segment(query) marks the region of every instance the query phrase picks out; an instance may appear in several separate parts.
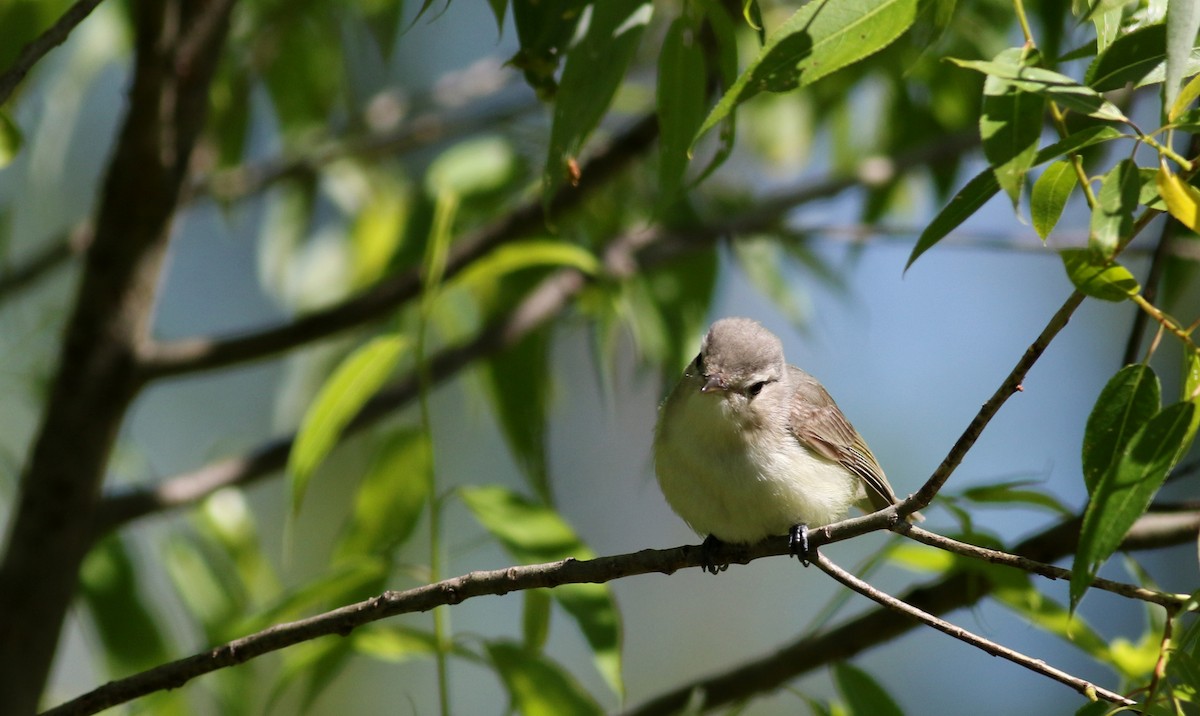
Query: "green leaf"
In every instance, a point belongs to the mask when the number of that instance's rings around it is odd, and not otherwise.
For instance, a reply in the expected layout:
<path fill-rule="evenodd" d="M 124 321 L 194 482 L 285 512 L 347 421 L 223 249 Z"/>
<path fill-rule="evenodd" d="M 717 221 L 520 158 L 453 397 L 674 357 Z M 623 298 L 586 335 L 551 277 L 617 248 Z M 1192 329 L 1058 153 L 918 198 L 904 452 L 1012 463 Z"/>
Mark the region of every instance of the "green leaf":
<path fill-rule="evenodd" d="M 1165 61 L 1166 37 L 1166 27 L 1160 23 L 1143 27 L 1118 37 L 1106 50 L 1098 55 L 1085 72 L 1084 82 L 1096 90 L 1102 92 L 1118 89 L 1129 83 L 1136 84 L 1143 80 L 1149 73 Z"/>
<path fill-rule="evenodd" d="M 1087 421 L 1082 447 L 1082 471 L 1089 495 L 1094 494 L 1101 478 L 1113 465 L 1125 448 L 1132 436 L 1159 412 L 1161 405 L 1159 380 L 1151 368 L 1142 364 L 1132 364 L 1124 367 L 1109 380 L 1099 396 Z"/>
<path fill-rule="evenodd" d="M 168 576 L 186 610 L 204 631 L 206 642 L 219 644 L 229 633 L 230 624 L 241 614 L 244 600 L 236 580 L 229 579 L 228 571 L 212 559 L 209 551 L 201 549 L 195 540 L 177 533 L 167 541 L 163 549 L 162 560 Z"/>
<path fill-rule="evenodd" d="M 993 170 L 989 167 L 969 181 L 933 219 L 920 236 L 905 266 L 905 271 L 926 251 L 932 247 L 977 211 L 998 192 L 1000 188 Z"/>
<path fill-rule="evenodd" d="M 984 153 L 992 166 L 999 184 L 1010 197 L 1014 210 L 1018 208 L 1025 177 L 1035 158 L 1042 127 L 1045 101 L 1042 97 L 1022 90 L 1003 78 L 990 74 L 985 80 L 982 110 L 979 121 Z M 1011 48 L 1000 53 L 994 62 L 1020 68 L 1022 49 Z"/>
<path fill-rule="evenodd" d="M 475 261 L 453 279 L 454 284 L 476 287 L 487 287 L 507 275 L 525 269 L 540 266 L 565 267 L 574 268 L 590 276 L 598 273 L 601 268 L 600 263 L 594 255 L 580 246 L 553 240 L 528 240 L 515 242 L 501 246 Z"/>
<path fill-rule="evenodd" d="M 1168 119 L 1171 123 L 1175 123 L 1189 108 L 1194 101 L 1200 96 L 1200 73 L 1189 81 L 1179 93 L 1172 104 L 1168 115 Z"/>
<path fill-rule="evenodd" d="M 1020 585 L 1010 583 L 998 585 L 992 592 L 992 596 L 1005 606 L 1021 615 L 1027 622 L 1048 633 L 1056 636 L 1097 660 L 1104 662 L 1108 661 L 1109 650 L 1107 641 L 1079 616 L 1072 614 L 1060 604 L 1038 591 L 1025 578 Z"/>
<path fill-rule="evenodd" d="M 588 4 L 587 0 L 562 0 L 554 3 L 516 2 L 512 3 L 512 14 L 521 48 L 509 61 L 511 65 L 523 71 L 526 80 L 542 100 L 552 98 L 558 89 L 554 79 L 560 58 L 564 56 L 584 9 Z"/>
<path fill-rule="evenodd" d="M 1200 4 L 1194 0 L 1177 0 L 1167 4 L 1166 21 L 1167 34 L 1166 39 L 1166 54 L 1164 70 L 1163 105 L 1163 115 L 1167 116 L 1178 95 L 1183 78 L 1187 76 L 1197 38 L 1197 32 L 1200 27 Z"/>
<path fill-rule="evenodd" d="M 618 89 L 653 11 L 653 5 L 643 0 L 607 0 L 592 6 L 593 11 L 586 35 L 569 51 L 556 100 L 548 157 L 543 176 L 542 197 L 547 204 L 558 188 L 570 175 L 569 165 L 577 158 L 584 142 L 598 124 Z"/>
<path fill-rule="evenodd" d="M 13 121 L 8 112 L 0 110 L 0 170 L 10 164 L 19 152 L 23 144 L 23 135 L 18 125 Z"/>
<path fill-rule="evenodd" d="M 1060 252 L 1068 276 L 1077 289 L 1086 295 L 1108 301 L 1119 302 L 1139 293 L 1140 287 L 1137 281 L 1128 270 L 1119 264 L 1098 259 L 1093 252 L 1087 249 L 1068 249 Z"/>
<path fill-rule="evenodd" d="M 549 589 L 531 589 L 523 591 L 522 626 L 525 649 L 536 652 L 542 650 L 548 638 L 551 614 L 551 595 Z"/>
<path fill-rule="evenodd" d="M 834 676 L 839 692 L 847 704 L 849 713 L 854 716 L 903 716 L 903 711 L 877 681 L 864 671 L 844 661 L 836 661 L 833 668 Z"/>
<path fill-rule="evenodd" d="M 1200 231 L 1200 190 L 1188 183 L 1180 179 L 1177 175 L 1170 171 L 1165 161 L 1160 161 L 1157 179 L 1157 186 L 1161 197 L 1165 203 L 1170 214 L 1194 232 Z"/>
<path fill-rule="evenodd" d="M 567 523 L 552 509 L 529 500 L 501 486 L 461 487 L 458 493 L 476 518 L 516 559 L 527 564 L 555 561 L 569 558 L 589 559 L 595 556 L 579 539 Z M 608 587 L 602 584 L 570 584 L 551 589 L 551 594 L 575 620 L 590 645 L 597 668 L 616 693 L 623 692 L 621 673 L 621 628 L 618 610 Z"/>
<path fill-rule="evenodd" d="M 517 171 L 517 157 L 511 145 L 505 138 L 495 135 L 486 135 L 469 139 L 452 146 L 437 157 L 426 172 L 426 185 L 431 195 L 435 196 L 443 192 L 451 192 L 460 197 L 464 197 L 496 191 L 510 181 Z"/>
<path fill-rule="evenodd" d="M 963 498 L 978 503 L 1011 506 L 1023 505 L 1034 506 L 1046 509 L 1059 515 L 1070 516 L 1074 512 L 1064 506 L 1059 500 L 1044 492 L 1027 488 L 1038 483 L 1031 480 L 1015 480 L 967 488 L 961 493 Z"/>
<path fill-rule="evenodd" d="M 1080 84 L 1068 76 L 1039 67 L 1024 66 L 1009 62 L 967 61 L 951 58 L 950 61 L 961 67 L 972 69 L 1008 82 L 1016 88 L 1042 96 L 1074 111 L 1103 120 L 1125 122 L 1129 121 L 1118 107 L 1091 88 Z"/>
<path fill-rule="evenodd" d="M 88 554 L 80 569 L 80 591 L 92 625 L 102 646 L 108 672 L 113 676 L 124 675 L 157 666 L 171 658 L 171 651 L 153 613 L 143 598 L 139 585 L 138 566 L 130 556 L 121 538 L 110 536 L 101 541 Z"/>
<path fill-rule="evenodd" d="M 789 267 L 783 249 L 777 241 L 763 235 L 737 239 L 732 246 L 739 266 L 754 286 L 760 290 L 793 325 L 802 326 L 808 322 L 809 310 L 802 300 L 805 296 L 785 272 Z"/>
<path fill-rule="evenodd" d="M 524 716 L 558 716 L 564 714 L 575 716 L 601 715 L 603 711 L 587 692 L 564 670 L 557 664 L 544 657 L 509 642 L 489 642 L 485 647 L 509 694 L 512 708 Z"/>
<path fill-rule="evenodd" d="M 1193 350 L 1185 351 L 1184 362 L 1184 375 L 1182 396 L 1182 400 L 1191 401 L 1195 402 L 1200 401 L 1200 353 Z"/>
<path fill-rule="evenodd" d="M 1138 205 L 1141 183 L 1137 165 L 1131 159 L 1123 159 L 1104 177 L 1091 218 L 1089 237 L 1089 248 L 1095 255 L 1106 259 L 1112 257 L 1119 242 L 1129 237 L 1133 224 L 1135 211 Z"/>
<path fill-rule="evenodd" d="M 1089 146 L 1127 136 L 1112 126 L 1104 125 L 1092 125 L 1071 134 L 1059 141 L 1040 150 L 1035 160 L 1035 166 L 1039 165 L 1065 155 L 1075 153 Z"/>
<path fill-rule="evenodd" d="M 1060 160 L 1048 166 L 1034 184 L 1031 193 L 1031 212 L 1033 225 L 1040 238 L 1045 241 L 1061 217 L 1068 199 L 1079 182 L 1073 164 L 1068 160 Z"/>
<path fill-rule="evenodd" d="M 428 498 L 432 462 L 428 442 L 420 430 L 400 429 L 389 432 L 374 449 L 373 459 L 356 492 L 352 515 L 335 549 L 336 560 L 342 560 L 365 555 L 386 554 L 407 541 L 413 533 Z"/>
<path fill-rule="evenodd" d="M 1169 471 L 1189 447 L 1189 433 L 1197 406 L 1189 401 L 1168 406 L 1138 430 L 1112 465 L 1102 476 L 1086 509 L 1072 572 L 1070 592 L 1072 611 L 1095 577 L 1100 566 L 1114 552 L 1129 529 L 1145 512 Z"/>
<path fill-rule="evenodd" d="M 326 457 L 345 428 L 371 396 L 375 394 L 392 373 L 408 346 L 405 337 L 395 334 L 388 334 L 373 339 L 356 350 L 343 361 L 320 391 L 306 414 L 289 455 L 287 470 L 290 479 L 292 512 L 297 514 L 313 471 Z"/>
<path fill-rule="evenodd" d="M 804 5 L 773 33 L 757 56 L 708 115 L 697 134 L 701 136 L 732 112 L 736 106 L 763 91 L 781 92 L 808 85 L 885 48 L 911 26 L 916 16 L 917 0 L 822 0 Z"/>
<path fill-rule="evenodd" d="M 551 374 L 548 356 L 551 333 L 546 330 L 533 331 L 512 347 L 491 358 L 486 362 L 483 373 L 493 410 L 512 451 L 535 493 L 545 502 L 551 502 L 552 490 L 547 469 L 546 447 L 545 443 L 547 412 L 551 398 Z"/>
<path fill-rule="evenodd" d="M 657 103 L 660 140 L 659 169 L 660 189 L 665 202 L 670 202 L 680 190 L 689 155 L 689 149 L 703 116 L 706 93 L 706 63 L 698 38 L 699 34 L 684 17 L 680 17 L 673 21 L 664 39 L 659 58 L 657 90 Z"/>

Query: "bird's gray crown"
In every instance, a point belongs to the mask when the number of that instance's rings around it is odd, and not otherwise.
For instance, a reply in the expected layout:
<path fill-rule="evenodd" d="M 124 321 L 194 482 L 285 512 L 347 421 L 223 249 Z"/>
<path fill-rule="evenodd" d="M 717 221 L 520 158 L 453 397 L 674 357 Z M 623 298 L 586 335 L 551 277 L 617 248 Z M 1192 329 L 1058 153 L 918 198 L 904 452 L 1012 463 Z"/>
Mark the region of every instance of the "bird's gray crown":
<path fill-rule="evenodd" d="M 779 338 L 756 321 L 746 318 L 735 317 L 720 319 L 712 325 L 702 343 L 701 352 L 704 375 L 721 374 L 733 386 L 752 378 L 761 381 L 763 373 L 768 372 L 782 374 L 785 365 L 782 344 Z"/>

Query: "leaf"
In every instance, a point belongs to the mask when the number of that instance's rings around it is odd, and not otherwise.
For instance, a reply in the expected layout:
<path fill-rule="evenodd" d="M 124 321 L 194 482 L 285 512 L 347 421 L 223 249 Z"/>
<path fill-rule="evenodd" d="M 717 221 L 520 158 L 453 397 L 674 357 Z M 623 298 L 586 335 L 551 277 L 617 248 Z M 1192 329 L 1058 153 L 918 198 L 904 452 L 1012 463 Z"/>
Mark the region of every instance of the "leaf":
<path fill-rule="evenodd" d="M 565 267 L 574 268 L 590 276 L 597 274 L 601 268 L 600 263 L 594 255 L 580 246 L 555 240 L 527 240 L 506 244 L 495 249 L 483 257 L 474 261 L 453 279 L 455 284 L 476 287 L 485 287 L 509 274 L 525 269 L 540 266 Z"/>
<path fill-rule="evenodd" d="M 1175 99 L 1171 106 L 1168 116 L 1168 120 L 1173 123 L 1183 115 L 1200 94 L 1200 73 L 1189 81 Z"/>
<path fill-rule="evenodd" d="M 1167 4 L 1166 21 L 1166 52 L 1163 97 L 1164 114 L 1175 104 L 1183 78 L 1187 76 L 1190 62 L 1197 38 L 1197 32 L 1200 27 L 1200 4 L 1194 0 L 1178 0 Z"/>
<path fill-rule="evenodd" d="M 1079 182 L 1073 164 L 1068 160 L 1060 160 L 1047 167 L 1033 185 L 1031 195 L 1031 207 L 1032 223 L 1040 238 L 1045 241 L 1061 217 L 1068 199 Z"/>
<path fill-rule="evenodd" d="M 551 377 L 549 354 L 551 333 L 546 330 L 536 330 L 524 337 L 515 345 L 488 360 L 482 373 L 493 410 L 509 446 L 535 494 L 546 503 L 550 503 L 552 491 L 547 470 L 546 443 L 547 412 L 551 398 Z"/>
<path fill-rule="evenodd" d="M 1200 353 L 1193 350 L 1185 351 L 1184 362 L 1184 375 L 1182 396 L 1182 400 L 1186 400 L 1195 402 L 1200 400 Z"/>
<path fill-rule="evenodd" d="M 706 93 L 706 64 L 696 30 L 681 16 L 673 21 L 664 39 L 659 58 L 657 90 L 657 104 L 659 132 L 659 181 L 664 203 L 671 201 L 680 190 L 689 155 L 689 149 L 703 116 Z"/>
<path fill-rule="evenodd" d="M 432 465 L 429 442 L 420 430 L 399 429 L 388 432 L 374 449 L 373 458 L 356 492 L 353 511 L 334 552 L 338 561 L 366 555 L 385 554 L 407 541 L 413 533 L 428 498 Z"/>
<path fill-rule="evenodd" d="M 102 645 L 108 672 L 114 676 L 140 671 L 160 664 L 172 657 L 167 641 L 139 588 L 139 576 L 137 566 L 120 538 L 111 536 L 102 540 L 87 555 L 80 569 L 80 591 L 92 625 Z"/>
<path fill-rule="evenodd" d="M 1120 241 L 1129 237 L 1131 231 L 1140 193 L 1140 176 L 1136 165 L 1131 159 L 1123 159 L 1104 177 L 1091 218 L 1089 234 L 1089 248 L 1096 255 L 1106 259 L 1112 257 Z"/>
<path fill-rule="evenodd" d="M 735 107 L 762 91 L 781 92 L 808 85 L 885 48 L 911 26 L 916 16 L 917 0 L 817 0 L 803 6 L 773 33 L 757 56 L 712 110 L 697 133 L 697 139 L 731 113 Z"/>
<path fill-rule="evenodd" d="M 1030 480 L 1016 480 L 967 488 L 961 493 L 964 498 L 977 503 L 1009 506 L 1026 505 L 1040 507 L 1060 515 L 1067 516 L 1072 515 L 1073 511 L 1067 508 L 1053 496 L 1041 491 L 1026 488 L 1037 483 Z"/>
<path fill-rule="evenodd" d="M 933 219 L 920 236 L 905 266 L 905 271 L 924 253 L 982 207 L 1000 188 L 994 172 L 989 167 L 969 181 Z"/>
<path fill-rule="evenodd" d="M 804 295 L 787 274 L 788 263 L 779 242 L 763 236 L 740 238 L 733 243 L 734 255 L 739 266 L 753 285 L 768 298 L 788 321 L 797 326 L 803 326 L 809 320 L 809 309 L 803 302 Z"/>
<path fill-rule="evenodd" d="M 846 703 L 850 714 L 857 716 L 903 716 L 903 711 L 877 681 L 864 671 L 844 661 L 836 661 L 833 666 L 834 676 L 839 692 Z"/>
<path fill-rule="evenodd" d="M 984 153 L 993 168 L 999 185 L 1009 196 L 1015 212 L 1018 208 L 1025 177 L 1035 158 L 1041 133 L 1045 101 L 1041 96 L 1023 91 L 1006 80 L 990 74 L 985 80 L 982 109 L 979 122 Z M 1000 53 L 994 61 L 1019 68 L 1022 51 L 1018 48 L 1011 48 Z"/>
<path fill-rule="evenodd" d="M 1159 412 L 1161 406 L 1159 381 L 1153 370 L 1144 364 L 1132 364 L 1124 367 L 1110 379 L 1097 399 L 1086 424 L 1082 448 L 1082 472 L 1089 495 L 1094 494 L 1101 477 L 1111 468 L 1134 434 Z"/>
<path fill-rule="evenodd" d="M 1079 616 L 1072 614 L 1060 604 L 1041 593 L 1025 579 L 1020 586 L 1009 584 L 998 585 L 992 592 L 992 596 L 1005 606 L 1021 615 L 1026 621 L 1074 646 L 1098 661 L 1107 662 L 1109 653 L 1108 642 Z"/>
<path fill-rule="evenodd" d="M 1161 160 L 1157 178 L 1157 184 L 1160 195 L 1166 204 L 1168 212 L 1183 224 L 1194 232 L 1200 232 L 1200 190 L 1183 181 L 1169 169 L 1165 160 Z"/>
<path fill-rule="evenodd" d="M 430 166 L 426 173 L 426 185 L 431 195 L 435 196 L 443 192 L 451 192 L 460 197 L 466 197 L 493 192 L 503 187 L 517 173 L 517 156 L 509 142 L 502 137 L 495 135 L 484 135 L 460 142 L 440 154 Z"/>
<path fill-rule="evenodd" d="M 23 145 L 23 135 L 19 127 L 12 119 L 8 112 L 0 111 L 0 169 L 4 168 L 13 161 Z"/>
<path fill-rule="evenodd" d="M 1071 134 L 1059 141 L 1046 147 L 1039 151 L 1034 164 L 1039 165 L 1065 155 L 1076 153 L 1089 146 L 1127 136 L 1112 126 L 1104 125 L 1092 125 Z"/>
<path fill-rule="evenodd" d="M 562 518 L 550 508 L 536 503 L 500 486 L 460 487 L 459 494 L 476 518 L 516 559 L 526 564 L 556 561 L 569 558 L 590 559 L 594 556 Z M 575 620 L 590 645 L 597 668 L 616 693 L 622 693 L 621 662 L 621 628 L 618 610 L 608 587 L 602 584 L 568 584 L 552 589 L 551 594 Z"/>
<path fill-rule="evenodd" d="M 548 659 L 510 642 L 488 642 L 486 649 L 510 696 L 512 709 L 524 716 L 557 716 L 565 713 L 574 716 L 602 715 L 603 711 L 587 692 L 561 667 Z"/>
<path fill-rule="evenodd" d="M 1197 406 L 1189 402 L 1181 402 L 1167 407 L 1139 429 L 1112 465 L 1101 478 L 1086 508 L 1071 577 L 1071 606 L 1073 610 L 1095 577 L 1100 566 L 1114 552 L 1129 529 L 1145 512 L 1169 471 L 1189 447 L 1189 433 Z"/>
<path fill-rule="evenodd" d="M 598 124 L 618 88 L 653 12 L 653 5 L 643 0 L 607 0 L 592 6 L 592 16 L 586 34 L 570 51 L 566 60 L 556 101 L 548 156 L 543 175 L 542 196 L 546 205 L 569 174 L 568 166 L 578 155 L 584 142 Z"/>
<path fill-rule="evenodd" d="M 1016 88 L 1042 96 L 1074 111 L 1103 120 L 1125 122 L 1129 121 L 1116 105 L 1107 100 L 1094 89 L 1080 84 L 1068 76 L 1043 68 L 1018 65 L 1004 62 L 970 61 L 950 58 L 951 62 L 961 67 L 978 71 L 1007 81 Z"/>
<path fill-rule="evenodd" d="M 554 79 L 560 58 L 564 56 L 584 9 L 588 4 L 587 0 L 561 0 L 553 3 L 517 2 L 512 3 L 512 15 L 521 49 L 509 60 L 509 64 L 523 71 L 526 81 L 542 100 L 551 99 L 558 89 Z"/>
<path fill-rule="evenodd" d="M 1119 264 L 1100 260 L 1088 249 L 1068 249 L 1060 252 L 1068 276 L 1077 289 L 1086 295 L 1103 300 L 1117 302 L 1122 301 L 1138 293 L 1140 289 L 1138 282 L 1129 271 Z"/>
<path fill-rule="evenodd" d="M 388 334 L 373 339 L 356 350 L 341 363 L 320 391 L 306 413 L 289 455 L 287 470 L 290 482 L 293 515 L 298 512 L 306 489 L 313 472 L 329 453 L 345 428 L 371 396 L 379 390 L 393 371 L 407 347 L 407 339 L 397 334 Z"/>
<path fill-rule="evenodd" d="M 542 650 L 546 642 L 549 632 L 551 613 L 551 595 L 549 589 L 528 589 L 523 592 L 522 627 L 525 648 L 534 652 Z"/>
<path fill-rule="evenodd" d="M 1096 57 L 1085 72 L 1084 82 L 1097 91 L 1104 92 L 1122 88 L 1128 83 L 1137 84 L 1165 61 L 1166 27 L 1160 23 L 1146 26 L 1120 36 L 1103 52 Z"/>

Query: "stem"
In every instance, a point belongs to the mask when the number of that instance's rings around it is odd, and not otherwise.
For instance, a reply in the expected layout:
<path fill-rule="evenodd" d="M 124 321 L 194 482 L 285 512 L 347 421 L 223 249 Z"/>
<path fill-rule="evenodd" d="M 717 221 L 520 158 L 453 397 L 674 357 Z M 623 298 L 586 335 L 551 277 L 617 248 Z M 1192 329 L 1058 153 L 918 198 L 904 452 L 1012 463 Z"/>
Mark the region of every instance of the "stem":
<path fill-rule="evenodd" d="M 1129 298 L 1168 331 L 1177 337 L 1192 351 L 1200 351 L 1190 338 L 1190 330 L 1185 330 L 1173 319 L 1148 301 L 1145 297 L 1138 293 Z"/>
<path fill-rule="evenodd" d="M 1163 628 L 1163 632 L 1158 656 L 1147 692 L 1145 704 L 1148 709 L 1153 704 L 1156 694 L 1165 676 L 1172 638 L 1173 622 L 1176 610 L 1168 609 Z"/>
<path fill-rule="evenodd" d="M 1024 9 L 1023 0 L 1014 0 L 1014 10 L 1022 30 L 1026 46 L 1030 48 L 1034 47 L 1034 41 L 1030 26 Z"/>
<path fill-rule="evenodd" d="M 1089 209 L 1095 209 L 1097 200 L 1082 162 L 1082 157 L 1075 151 L 1069 155 L 1070 160 L 1074 169 L 1080 186 L 1085 196 Z M 1069 135 L 1064 116 L 1056 103 L 1051 100 L 1048 105 L 1054 125 L 1060 137 L 1064 138 Z"/>

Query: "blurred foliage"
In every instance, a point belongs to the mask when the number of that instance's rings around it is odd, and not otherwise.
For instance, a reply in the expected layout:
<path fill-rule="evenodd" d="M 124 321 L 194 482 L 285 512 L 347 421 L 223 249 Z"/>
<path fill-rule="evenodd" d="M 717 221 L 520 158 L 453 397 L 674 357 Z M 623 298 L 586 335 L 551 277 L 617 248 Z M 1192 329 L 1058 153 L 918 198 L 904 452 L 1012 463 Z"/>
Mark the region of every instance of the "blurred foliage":
<path fill-rule="evenodd" d="M 1105 387 L 1087 424 L 1081 460 L 1089 494 L 1067 608 L 1045 597 L 1023 575 L 910 546 L 888 552 L 893 562 L 930 574 L 967 569 L 997 586 L 996 599 L 1036 627 L 1073 644 L 1138 689 L 1154 709 L 1196 702 L 1198 622 L 1176 615 L 1150 620 L 1140 640 L 1107 640 L 1072 613 L 1091 581 L 1192 443 L 1200 420 L 1200 357 L 1192 334 L 1197 308 L 1170 305 L 1195 279 L 1195 258 L 1172 257 L 1157 304 L 1119 260 L 1153 211 L 1166 210 L 1192 232 L 1200 232 L 1196 158 L 1181 154 L 1179 138 L 1200 126 L 1196 18 L 1159 0 L 1089 3 L 1046 0 L 1024 7 L 999 0 L 825 0 L 804 4 L 771 0 L 490 1 L 498 37 L 516 37 L 506 68 L 485 64 L 417 82 L 393 61 L 406 42 L 426 33 L 460 43 L 440 17 L 450 3 L 404 4 L 397 0 L 243 0 L 234 11 L 231 36 L 213 85 L 198 171 L 265 179 L 219 195 L 225 208 L 264 192 L 259 274 L 264 287 L 287 312 L 305 315 L 414 271 L 421 277 L 421 305 L 397 309 L 380 331 L 365 331 L 337 346 L 320 386 L 304 386 L 306 410 L 288 467 L 294 512 L 360 410 L 399 375 L 424 374 L 438 351 L 463 345 L 514 313 L 547 280 L 573 271 L 586 286 L 561 314 L 592 325 L 601 370 L 616 355 L 619 335 L 632 335 L 639 359 L 671 381 L 692 357 L 716 290 L 726 273 L 738 270 L 799 327 L 809 318 L 803 281 L 837 282 L 839 274 L 808 247 L 822 227 L 797 229 L 784 206 L 741 179 L 749 174 L 799 178 L 826 164 L 858 186 L 859 221 L 871 226 L 911 215 L 911 197 L 928 197 L 944 205 L 915 241 L 909 264 L 933 249 L 1000 191 L 1048 244 L 1069 201 L 1086 201 L 1092 216 L 1088 245 L 1062 250 L 1065 272 L 1081 293 L 1097 299 L 1135 304 L 1182 350 L 1185 370 L 1181 393 L 1164 404 L 1158 379 L 1147 365 L 1125 367 Z M 295 585 L 277 575 L 240 491 L 217 492 L 165 536 L 158 550 L 187 624 L 168 630 L 166 616 L 143 597 L 146 570 L 122 537 L 107 538 L 91 553 L 81 576 L 83 602 L 110 675 L 154 666 L 184 651 L 376 594 L 402 580 L 419 583 L 446 548 L 437 517 L 456 499 L 469 509 L 485 535 L 522 563 L 592 556 L 592 552 L 557 510 L 545 432 L 553 400 L 553 323 L 546 323 L 481 362 L 479 387 L 527 480 L 523 488 L 488 484 L 454 491 L 438 475 L 427 424 L 405 414 L 374 429 L 356 448 L 369 456 L 322 574 Z M 623 697 L 621 611 L 605 585 L 573 585 L 525 595 L 523 622 L 498 635 L 465 639 L 405 622 L 373 625 L 342 640 L 315 642 L 287 651 L 263 701 L 311 706 L 353 657 L 399 663 L 448 656 L 491 671 L 517 713 L 596 713 Z M 516 221 L 514 208 L 551 204 L 589 180 L 590 158 L 643 114 L 657 116 L 659 143 L 573 208 L 458 267 L 453 261 L 471 238 Z M 1004 544 L 973 529 L 971 513 L 982 506 L 1031 506 L 1061 515 L 1070 511 L 1040 485 L 1020 479 L 945 496 L 944 506 L 972 542 Z M 821 713 L 900 714 L 896 701 L 864 670 L 840 663 L 832 671 L 842 703 L 808 702 Z M 64 0 L 0 3 L 0 68 L 70 5 Z M 555 607 L 573 621 L 611 693 L 590 694 L 547 647 Z M 865 160 L 924 151 L 968 131 L 980 137 L 985 170 L 965 151 L 887 166 L 883 175 L 865 179 Z M 36 131 L 19 95 L 0 115 L 0 167 L 21 158 Z M 266 668 L 251 664 L 222 673 L 212 691 L 222 713 L 255 713 L 245 695 Z M 676 237 L 631 270 L 610 263 L 609 250 L 650 223 Z M 530 110 L 492 120 L 497 95 L 531 93 Z M 186 712 L 187 697 L 174 691 L 146 704 L 157 713 Z M 122 7 L 109 18 L 132 34 Z"/>

